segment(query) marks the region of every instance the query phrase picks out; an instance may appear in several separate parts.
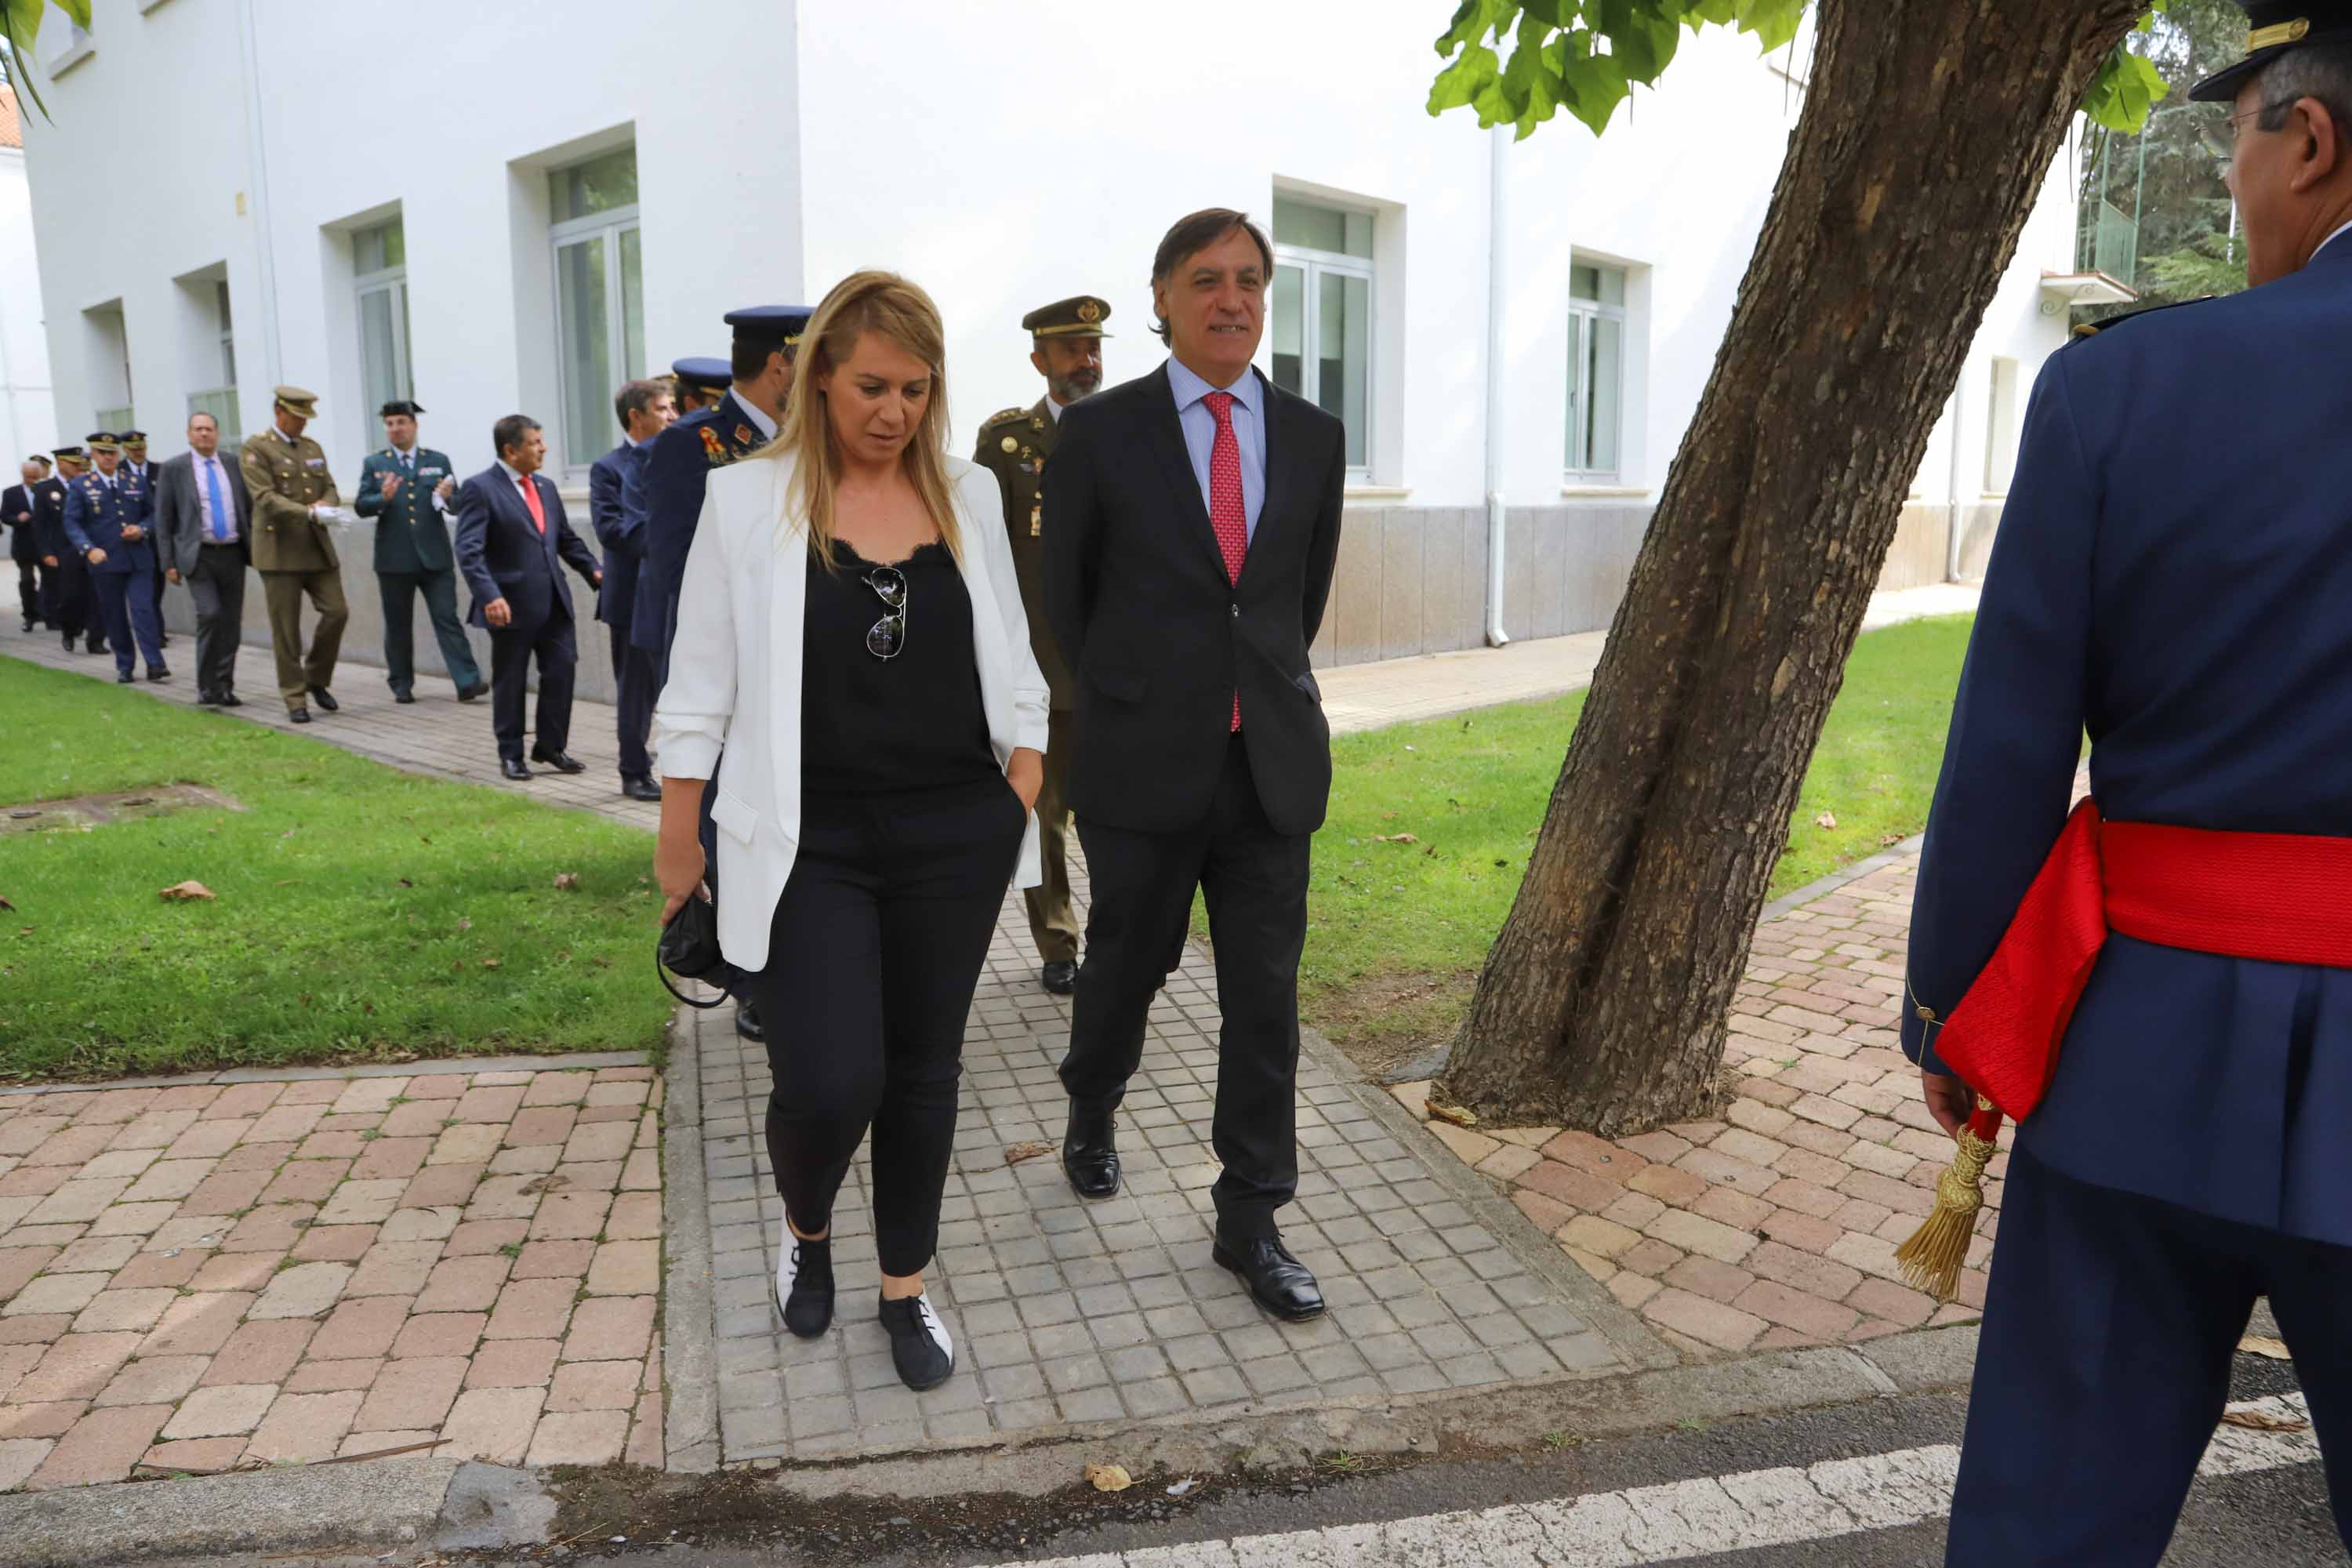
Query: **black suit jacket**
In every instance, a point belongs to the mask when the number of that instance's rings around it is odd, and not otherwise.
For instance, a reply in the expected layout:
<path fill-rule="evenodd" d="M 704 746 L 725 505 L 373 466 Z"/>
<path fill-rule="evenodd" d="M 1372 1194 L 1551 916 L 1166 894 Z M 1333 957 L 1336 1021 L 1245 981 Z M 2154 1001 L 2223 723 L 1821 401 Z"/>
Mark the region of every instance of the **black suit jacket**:
<path fill-rule="evenodd" d="M 0 525 L 7 528 L 10 543 L 10 558 L 18 563 L 36 561 L 40 553 L 35 515 L 37 510 L 34 492 L 28 487 L 19 484 L 0 490 Z"/>
<path fill-rule="evenodd" d="M 183 453 L 150 468 L 154 478 L 155 515 L 163 549 L 162 563 L 165 567 L 177 569 L 184 578 L 195 572 L 205 534 L 203 505 L 197 492 L 193 453 Z M 218 455 L 224 488 L 233 512 L 238 544 L 250 552 L 252 502 L 239 464 L 234 458 Z"/>
<path fill-rule="evenodd" d="M 35 486 L 35 531 L 39 556 L 58 558 L 61 567 L 69 560 L 80 560 L 63 530 L 68 481 L 54 476 Z"/>
<path fill-rule="evenodd" d="M 475 596 L 467 617 L 472 625 L 488 627 L 483 606 L 497 598 L 505 597 L 512 616 L 508 627 L 490 630 L 531 633 L 555 618 L 576 619 L 561 564 L 567 562 L 588 582 L 601 570 L 595 557 L 570 526 L 557 488 L 541 474 L 530 476 L 541 498 L 546 527 L 543 536 L 532 521 L 518 488 L 496 464 L 465 482 L 459 493 L 458 525 L 454 543 L 457 567 Z"/>
<path fill-rule="evenodd" d="M 1165 366 L 1066 409 L 1044 484 L 1045 597 L 1054 632 L 1076 678 L 1076 742 L 1068 795 L 1078 816 L 1139 831 L 1167 832 L 1194 825 L 1207 816 L 1229 745 L 1233 694 L 1238 689 L 1247 749 L 1262 805 L 1277 831 L 1303 836 L 1322 826 L 1331 777 L 1328 729 L 1307 654 L 1328 601 L 1339 536 L 1346 457 L 1341 422 L 1312 404 L 1265 383 L 1266 482 L 1260 520 L 1237 584 L 1229 581 L 1179 422 Z"/>

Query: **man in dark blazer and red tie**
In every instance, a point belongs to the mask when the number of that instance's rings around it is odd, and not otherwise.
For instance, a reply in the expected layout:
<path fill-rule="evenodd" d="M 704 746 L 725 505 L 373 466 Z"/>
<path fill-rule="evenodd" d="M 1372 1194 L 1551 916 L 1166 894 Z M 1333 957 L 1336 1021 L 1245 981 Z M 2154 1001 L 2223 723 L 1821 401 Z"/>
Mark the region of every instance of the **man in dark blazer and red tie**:
<path fill-rule="evenodd" d="M 547 450 L 541 425 L 523 415 L 509 415 L 493 426 L 496 464 L 467 480 L 460 492 L 456 549 L 457 566 L 474 596 L 469 623 L 489 629 L 492 642 L 492 698 L 494 726 L 504 777 L 520 781 L 532 776 L 523 759 L 524 710 L 529 667 L 536 658 L 540 685 L 536 735 L 530 757 L 564 773 L 583 772 L 583 766 L 566 753 L 577 655 L 572 601 L 561 567 L 567 563 L 591 585 L 602 585 L 602 571 L 596 559 L 569 524 L 557 488 L 539 473 Z"/>
<path fill-rule="evenodd" d="M 1213 1142 L 1223 1169 L 1214 1187 L 1214 1261 L 1242 1276 L 1259 1306 L 1286 1321 L 1319 1316 L 1325 1304 L 1313 1275 L 1283 1247 L 1275 1215 L 1296 1192 L 1297 972 L 1306 934 L 1309 837 L 1324 820 L 1331 773 L 1328 728 L 1307 657 L 1328 599 L 1339 536 L 1346 453 L 1341 422 L 1254 370 L 1274 260 L 1266 236 L 1240 212 L 1213 208 L 1178 221 L 1153 262 L 1154 310 L 1172 357 L 1149 374 L 1072 405 L 1064 414 L 1044 487 L 1045 598 L 1054 631 L 1076 679 L 1076 742 L 1068 790 L 1093 886 L 1087 949 L 1061 1079 L 1072 1100 L 1064 1168 L 1081 1196 L 1109 1197 L 1120 1184 L 1112 1114 L 1141 1058 L 1148 1012 L 1200 887 L 1209 910 L 1223 1017 Z"/>

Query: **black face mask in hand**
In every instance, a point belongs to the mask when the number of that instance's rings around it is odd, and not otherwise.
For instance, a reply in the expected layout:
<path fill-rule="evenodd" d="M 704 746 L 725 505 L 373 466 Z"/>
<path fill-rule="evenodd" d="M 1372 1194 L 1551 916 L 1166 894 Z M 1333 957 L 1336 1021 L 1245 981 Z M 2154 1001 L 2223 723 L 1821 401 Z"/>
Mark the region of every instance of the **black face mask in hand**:
<path fill-rule="evenodd" d="M 673 996 L 691 1006 L 706 1009 L 715 1007 L 727 999 L 723 994 L 711 1001 L 701 1001 L 682 993 L 668 979 L 671 973 L 688 978 L 701 978 L 719 970 L 724 962 L 716 928 L 715 903 L 698 888 L 661 931 L 656 950 L 656 972 Z"/>

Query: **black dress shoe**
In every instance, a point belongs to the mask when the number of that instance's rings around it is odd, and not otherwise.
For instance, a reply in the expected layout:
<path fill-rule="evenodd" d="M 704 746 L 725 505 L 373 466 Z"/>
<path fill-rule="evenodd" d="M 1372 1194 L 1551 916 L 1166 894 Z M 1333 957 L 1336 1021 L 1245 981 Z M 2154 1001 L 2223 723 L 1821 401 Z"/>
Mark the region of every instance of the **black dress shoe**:
<path fill-rule="evenodd" d="M 1055 960 L 1046 962 L 1041 968 L 1040 976 L 1041 984 L 1049 993 L 1066 995 L 1074 992 L 1079 967 L 1076 960 Z"/>
<path fill-rule="evenodd" d="M 308 724 L 312 722 L 312 716 L 307 707 L 299 707 L 289 710 L 289 721 L 297 724 Z"/>
<path fill-rule="evenodd" d="M 1116 1146 L 1112 1107 L 1105 1105 L 1087 1105 L 1073 1100 L 1063 1150 L 1063 1166 L 1075 1193 L 1087 1199 L 1105 1199 L 1116 1194 L 1120 1185 L 1120 1163 Z"/>
<path fill-rule="evenodd" d="M 321 710 L 331 713 L 339 710 L 340 704 L 328 689 L 317 686 L 309 689 L 311 697 Z"/>
<path fill-rule="evenodd" d="M 810 1240 L 794 1236 L 786 1226 L 782 1241 L 786 1249 L 775 1275 L 773 1295 L 779 1315 L 790 1332 L 802 1339 L 817 1339 L 829 1330 L 834 1312 L 835 1292 L 830 1252 L 830 1237 Z"/>
<path fill-rule="evenodd" d="M 69 653 L 75 650 L 76 644 L 76 638 L 74 634 L 70 632 L 62 633 L 63 650 Z"/>
<path fill-rule="evenodd" d="M 1220 1234 L 1213 1244 L 1213 1260 L 1243 1278 L 1257 1305 L 1274 1316 L 1290 1321 L 1307 1321 L 1322 1315 L 1327 1307 L 1314 1275 L 1293 1257 L 1276 1237 L 1247 1241 L 1229 1240 Z"/>
<path fill-rule="evenodd" d="M 502 758 L 500 763 L 503 778 L 513 781 L 528 780 L 534 776 L 530 769 L 519 759 Z"/>
<path fill-rule="evenodd" d="M 399 704 L 413 704 L 415 700 L 412 691 L 402 689 L 394 692 L 394 701 Z"/>
<path fill-rule="evenodd" d="M 235 708 L 243 706 L 242 700 L 231 691 L 224 691 L 216 698 L 219 707 Z"/>
<path fill-rule="evenodd" d="M 647 776 L 635 776 L 624 779 L 621 793 L 627 798 L 638 801 L 658 803 L 662 798 L 661 788 Z"/>
<path fill-rule="evenodd" d="M 215 707 L 221 706 L 221 700 L 217 694 L 206 691 L 200 693 L 196 700 L 198 706 Z"/>
<path fill-rule="evenodd" d="M 116 679 L 119 683 L 127 684 L 133 683 L 135 678 L 132 673 L 127 671 L 118 672 Z"/>
<path fill-rule="evenodd" d="M 168 667 L 155 666 L 149 668 L 146 678 L 150 682 L 159 682 L 172 679 L 173 673 Z"/>
<path fill-rule="evenodd" d="M 472 686 L 461 689 L 457 694 L 457 700 L 462 702 L 469 703 L 477 700 L 488 693 L 489 689 L 488 684 L 478 682 Z"/>
<path fill-rule="evenodd" d="M 110 651 L 108 643 L 102 638 L 89 640 L 87 645 L 87 651 L 92 654 L 104 654 Z"/>
<path fill-rule="evenodd" d="M 739 1000 L 736 1012 L 735 1027 L 739 1037 L 755 1042 L 764 1041 L 764 1028 L 753 1003 L 747 1000 Z"/>
<path fill-rule="evenodd" d="M 531 760 L 543 763 L 561 773 L 576 773 L 585 771 L 586 766 L 560 750 L 535 745 L 530 753 Z"/>

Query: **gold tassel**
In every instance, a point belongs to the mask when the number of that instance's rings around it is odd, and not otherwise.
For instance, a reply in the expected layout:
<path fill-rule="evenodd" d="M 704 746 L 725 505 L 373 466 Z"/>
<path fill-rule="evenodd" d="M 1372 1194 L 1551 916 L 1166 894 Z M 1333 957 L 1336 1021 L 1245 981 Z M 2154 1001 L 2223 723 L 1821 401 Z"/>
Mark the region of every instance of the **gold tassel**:
<path fill-rule="evenodd" d="M 2000 1114 L 1989 1100 L 1979 1096 L 1976 1114 L 1959 1129 L 1954 1160 L 1937 1180 L 1936 1205 L 1916 1232 L 1895 1252 L 1907 1283 L 1940 1301 L 1952 1301 L 1983 1204 L 1982 1185 L 1988 1163 L 1996 1151 Z"/>

